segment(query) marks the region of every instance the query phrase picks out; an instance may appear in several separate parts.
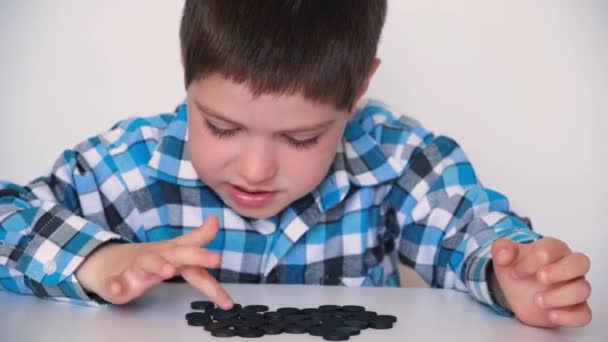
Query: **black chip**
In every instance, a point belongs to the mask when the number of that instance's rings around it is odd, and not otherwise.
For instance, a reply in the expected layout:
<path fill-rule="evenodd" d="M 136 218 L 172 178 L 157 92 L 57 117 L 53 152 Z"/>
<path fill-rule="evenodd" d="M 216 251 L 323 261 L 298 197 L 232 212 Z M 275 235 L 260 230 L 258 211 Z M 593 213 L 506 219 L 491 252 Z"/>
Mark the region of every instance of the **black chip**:
<path fill-rule="evenodd" d="M 347 317 L 352 317 L 352 313 L 351 313 L 344 311 L 336 311 L 332 312 L 328 312 L 324 313 L 321 314 L 323 318 L 328 319 L 333 319 L 335 318 L 344 319 Z"/>
<path fill-rule="evenodd" d="M 301 325 L 297 324 L 293 323 L 295 324 L 289 324 L 284 327 L 284 332 L 291 334 L 303 334 L 308 333 L 308 328 L 305 327 Z"/>
<path fill-rule="evenodd" d="M 366 311 L 362 313 L 358 313 L 358 315 L 365 315 L 370 317 L 374 317 L 378 316 L 377 312 L 373 311 Z"/>
<path fill-rule="evenodd" d="M 318 325 L 322 323 L 322 321 L 321 320 L 317 318 L 311 317 L 311 319 L 305 320 L 302 321 L 305 322 L 309 322 L 309 321 L 313 323 L 314 325 Z"/>
<path fill-rule="evenodd" d="M 327 331 L 323 336 L 324 339 L 330 341 L 344 341 L 349 339 L 350 335 L 346 333 L 338 331 Z"/>
<path fill-rule="evenodd" d="M 190 326 L 199 327 L 203 327 L 212 322 L 210 319 L 208 321 L 200 320 L 188 320 L 187 323 Z"/>
<path fill-rule="evenodd" d="M 284 315 L 289 315 L 296 314 L 300 313 L 300 309 L 292 307 L 284 307 L 276 310 L 277 313 Z"/>
<path fill-rule="evenodd" d="M 255 338 L 264 336 L 264 331 L 257 329 L 253 328 L 249 329 L 245 328 L 246 329 L 235 329 L 236 333 L 239 337 L 250 338 Z"/>
<path fill-rule="evenodd" d="M 264 320 L 261 319 L 257 320 L 252 320 L 254 319 L 250 320 L 243 321 L 244 325 L 251 328 L 257 328 L 263 325 L 268 324 L 268 322 Z"/>
<path fill-rule="evenodd" d="M 366 316 L 360 315 L 353 315 L 343 318 L 347 321 L 355 320 L 357 321 L 361 321 L 369 323 L 374 318 L 370 318 Z"/>
<path fill-rule="evenodd" d="M 269 319 L 282 319 L 284 315 L 285 314 L 274 311 L 268 311 L 270 312 L 265 312 L 263 315 L 264 318 Z"/>
<path fill-rule="evenodd" d="M 300 311 L 305 314 L 312 315 L 319 313 L 320 313 L 320 310 L 317 308 L 303 308 L 305 309 L 301 309 Z"/>
<path fill-rule="evenodd" d="M 231 318 L 235 318 L 239 316 L 239 314 L 238 312 L 226 311 L 214 311 L 212 315 L 215 320 L 221 320 Z"/>
<path fill-rule="evenodd" d="M 367 311 L 365 312 L 354 313 L 351 317 L 350 315 L 349 320 L 356 320 L 367 321 L 368 323 L 374 320 L 377 315 L 375 312 Z"/>
<path fill-rule="evenodd" d="M 328 318 L 323 320 L 323 323 L 329 325 L 337 326 L 341 326 L 345 324 L 345 320 L 343 318 L 335 317 L 331 317 L 333 318 Z"/>
<path fill-rule="evenodd" d="M 377 315 L 374 320 L 381 320 L 388 321 L 392 323 L 398 322 L 396 316 L 388 315 Z"/>
<path fill-rule="evenodd" d="M 265 312 L 269 310 L 269 307 L 265 305 L 249 305 L 242 308 L 243 313 L 244 312 Z"/>
<path fill-rule="evenodd" d="M 241 312 L 240 315 L 241 318 L 245 320 L 254 319 L 262 320 L 264 317 L 261 313 L 253 312 Z"/>
<path fill-rule="evenodd" d="M 228 310 L 225 310 L 218 307 L 213 307 L 206 310 L 204 311 L 207 313 L 214 314 L 212 313 L 219 312 L 233 312 L 240 313 L 241 309 L 242 311 L 242 306 L 239 304 L 234 304 L 232 308 Z"/>
<path fill-rule="evenodd" d="M 192 309 L 197 310 L 205 310 L 205 311 L 211 308 L 214 308 L 214 304 L 213 302 L 201 300 L 202 301 L 192 301 L 190 305 Z"/>
<path fill-rule="evenodd" d="M 311 318 L 320 320 L 329 319 L 333 317 L 334 316 L 330 313 L 323 313 L 319 312 L 315 314 L 310 314 L 310 316 Z"/>
<path fill-rule="evenodd" d="M 340 310 L 329 313 L 334 317 L 343 318 L 353 317 L 353 312 L 351 312 L 343 310 Z"/>
<path fill-rule="evenodd" d="M 390 329 L 393 327 L 393 323 L 387 320 L 375 320 L 370 323 L 369 327 L 373 329 Z"/>
<path fill-rule="evenodd" d="M 365 312 L 365 307 L 356 305 L 344 305 L 346 306 L 342 306 L 341 309 L 346 311 L 353 312 Z"/>
<path fill-rule="evenodd" d="M 209 319 L 211 318 L 210 315 L 202 312 L 190 312 L 185 315 L 186 320 L 205 319 Z"/>
<path fill-rule="evenodd" d="M 374 317 L 378 316 L 377 312 L 373 311 L 366 311 L 363 313 L 359 313 L 370 317 Z"/>
<path fill-rule="evenodd" d="M 314 326 L 309 329 L 309 334 L 313 336 L 323 336 L 328 329 L 326 329 L 321 326 Z M 332 326 L 330 330 L 334 328 Z"/>
<path fill-rule="evenodd" d="M 369 324 L 369 322 L 361 320 L 346 320 L 344 324 L 345 326 L 349 326 L 357 328 L 361 330 L 361 329 L 365 329 L 368 328 Z"/>
<path fill-rule="evenodd" d="M 205 317 L 207 318 L 195 318 L 187 320 L 187 324 L 191 326 L 202 327 L 200 326 L 204 327 L 213 322 L 210 317 Z"/>
<path fill-rule="evenodd" d="M 324 323 L 320 323 L 322 324 L 318 325 L 320 328 L 326 331 L 330 331 L 335 330 L 335 328 L 343 326 L 341 325 L 337 325 Z"/>
<path fill-rule="evenodd" d="M 317 308 L 322 312 L 330 312 L 337 311 L 341 309 L 341 306 L 335 305 L 322 305 Z"/>
<path fill-rule="evenodd" d="M 242 309 L 242 305 L 237 303 L 236 303 L 228 310 L 224 310 L 218 307 L 219 308 L 215 308 L 218 310 L 230 312 L 240 312 Z"/>
<path fill-rule="evenodd" d="M 220 308 L 212 308 L 205 311 L 205 313 L 207 313 L 211 315 L 212 316 L 219 314 L 220 317 L 225 317 L 224 314 L 228 313 L 229 315 L 226 316 L 234 316 L 234 314 L 235 314 L 239 315 L 241 311 L 241 307 L 239 306 L 234 306 L 234 307 L 228 310 L 224 310 Z"/>
<path fill-rule="evenodd" d="M 213 322 L 206 325 L 205 326 L 204 330 L 208 331 L 212 331 L 226 328 L 230 326 L 230 322 L 226 321 L 219 321 L 217 322 Z"/>
<path fill-rule="evenodd" d="M 232 337 L 236 336 L 236 331 L 232 329 L 226 328 L 219 328 L 221 329 L 216 329 L 211 331 L 211 335 L 215 337 Z"/>
<path fill-rule="evenodd" d="M 309 329 L 314 326 L 318 326 L 320 323 L 319 321 L 313 320 L 300 320 L 292 323 L 303 327 Z"/>
<path fill-rule="evenodd" d="M 283 316 L 283 318 L 285 321 L 292 322 L 312 319 L 312 316 L 306 314 L 300 313 L 296 314 L 292 314 Z"/>
<path fill-rule="evenodd" d="M 274 320 L 265 320 L 265 324 L 269 324 L 279 326 L 283 328 L 283 329 L 288 325 L 292 323 L 286 321 L 277 319 L 272 319 Z"/>
<path fill-rule="evenodd" d="M 255 328 L 257 327 L 252 327 L 248 325 L 241 321 L 242 322 L 237 322 L 233 323 L 230 327 L 234 328 L 235 329 L 248 329 Z"/>
<path fill-rule="evenodd" d="M 336 327 L 334 330 L 341 332 L 343 332 L 349 334 L 349 336 L 359 335 L 360 333 L 360 329 L 357 328 L 352 326 L 343 326 L 339 327 Z"/>
<path fill-rule="evenodd" d="M 184 283 L 186 282 L 184 278 L 178 275 L 179 276 L 175 276 L 168 279 L 163 280 L 163 282 L 176 283 Z"/>
<path fill-rule="evenodd" d="M 238 318 L 234 317 L 233 318 L 229 318 L 217 321 L 220 322 L 222 322 L 224 324 L 228 327 L 239 328 L 237 327 L 242 327 L 244 328 L 249 326 L 243 321 Z"/>
<path fill-rule="evenodd" d="M 263 331 L 266 335 L 276 335 L 281 334 L 284 330 L 283 326 L 272 324 L 266 324 L 259 327 L 259 329 Z"/>

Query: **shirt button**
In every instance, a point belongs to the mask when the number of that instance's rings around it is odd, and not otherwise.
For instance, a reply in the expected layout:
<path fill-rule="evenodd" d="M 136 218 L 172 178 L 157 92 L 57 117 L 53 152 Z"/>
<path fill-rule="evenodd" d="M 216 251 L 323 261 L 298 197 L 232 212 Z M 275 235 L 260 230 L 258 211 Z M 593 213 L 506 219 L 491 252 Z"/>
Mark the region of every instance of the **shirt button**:
<path fill-rule="evenodd" d="M 44 272 L 47 274 L 51 274 L 55 272 L 56 270 L 56 263 L 53 261 L 48 261 L 44 266 Z"/>

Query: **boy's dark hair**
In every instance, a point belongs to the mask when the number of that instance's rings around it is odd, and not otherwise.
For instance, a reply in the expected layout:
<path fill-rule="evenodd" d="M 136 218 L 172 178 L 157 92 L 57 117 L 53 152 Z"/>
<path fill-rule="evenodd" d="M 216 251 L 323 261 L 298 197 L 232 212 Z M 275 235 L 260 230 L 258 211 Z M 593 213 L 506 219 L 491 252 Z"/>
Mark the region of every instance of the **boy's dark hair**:
<path fill-rule="evenodd" d="M 246 82 L 255 96 L 267 93 L 292 94 L 299 92 L 311 100 L 332 104 L 339 109 L 351 109 L 360 86 L 364 81 L 377 49 L 379 39 L 385 19 L 387 5 L 386 0 L 186 0 L 180 28 L 180 37 L 186 88 L 193 81 L 215 72 L 238 83 Z"/>

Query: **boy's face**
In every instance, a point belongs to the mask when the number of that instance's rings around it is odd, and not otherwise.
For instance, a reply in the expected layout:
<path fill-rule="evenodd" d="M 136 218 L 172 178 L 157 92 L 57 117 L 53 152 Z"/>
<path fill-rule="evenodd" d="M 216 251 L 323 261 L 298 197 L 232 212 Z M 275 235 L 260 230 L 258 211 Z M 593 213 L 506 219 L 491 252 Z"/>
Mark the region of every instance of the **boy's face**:
<path fill-rule="evenodd" d="M 247 84 L 237 84 L 214 73 L 191 83 L 187 90 L 188 122 L 188 143 L 191 160 L 200 179 L 214 190 L 230 207 L 243 216 L 254 218 L 267 218 L 278 213 L 291 203 L 309 193 L 322 181 L 333 161 L 345 127 L 352 114 L 346 110 L 336 110 L 334 106 L 312 102 L 300 95 L 264 95 L 254 98 Z"/>

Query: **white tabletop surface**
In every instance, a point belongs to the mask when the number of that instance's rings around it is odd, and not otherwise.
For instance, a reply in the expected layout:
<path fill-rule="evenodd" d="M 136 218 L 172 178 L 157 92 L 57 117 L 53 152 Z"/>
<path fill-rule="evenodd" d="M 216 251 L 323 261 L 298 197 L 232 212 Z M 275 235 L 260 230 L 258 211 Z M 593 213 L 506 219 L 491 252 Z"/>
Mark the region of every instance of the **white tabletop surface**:
<path fill-rule="evenodd" d="M 350 341 L 523 341 L 608 341 L 608 331 L 596 315 L 590 325 L 581 329 L 542 329 L 525 326 L 514 319 L 502 317 L 472 300 L 469 295 L 450 290 L 407 288 L 353 288 L 325 286 L 225 284 L 226 288 L 237 303 L 244 304 L 266 304 L 273 310 L 283 306 L 316 307 L 323 304 L 348 304 L 363 305 L 369 310 L 397 316 L 398 321 L 392 330 L 363 330 L 359 336 L 352 336 Z M 95 308 L 57 302 L 0 291 L 0 342 L 69 341 L 90 342 L 97 341 L 162 342 L 193 341 L 241 341 L 250 339 L 235 337 L 226 339 L 213 337 L 201 328 L 187 326 L 184 315 L 190 311 L 189 302 L 205 298 L 186 284 L 163 284 L 151 290 L 143 297 L 125 306 L 107 306 Z M 271 336 L 265 336 L 255 341 L 324 341 L 320 336 L 282 334 Z"/>

